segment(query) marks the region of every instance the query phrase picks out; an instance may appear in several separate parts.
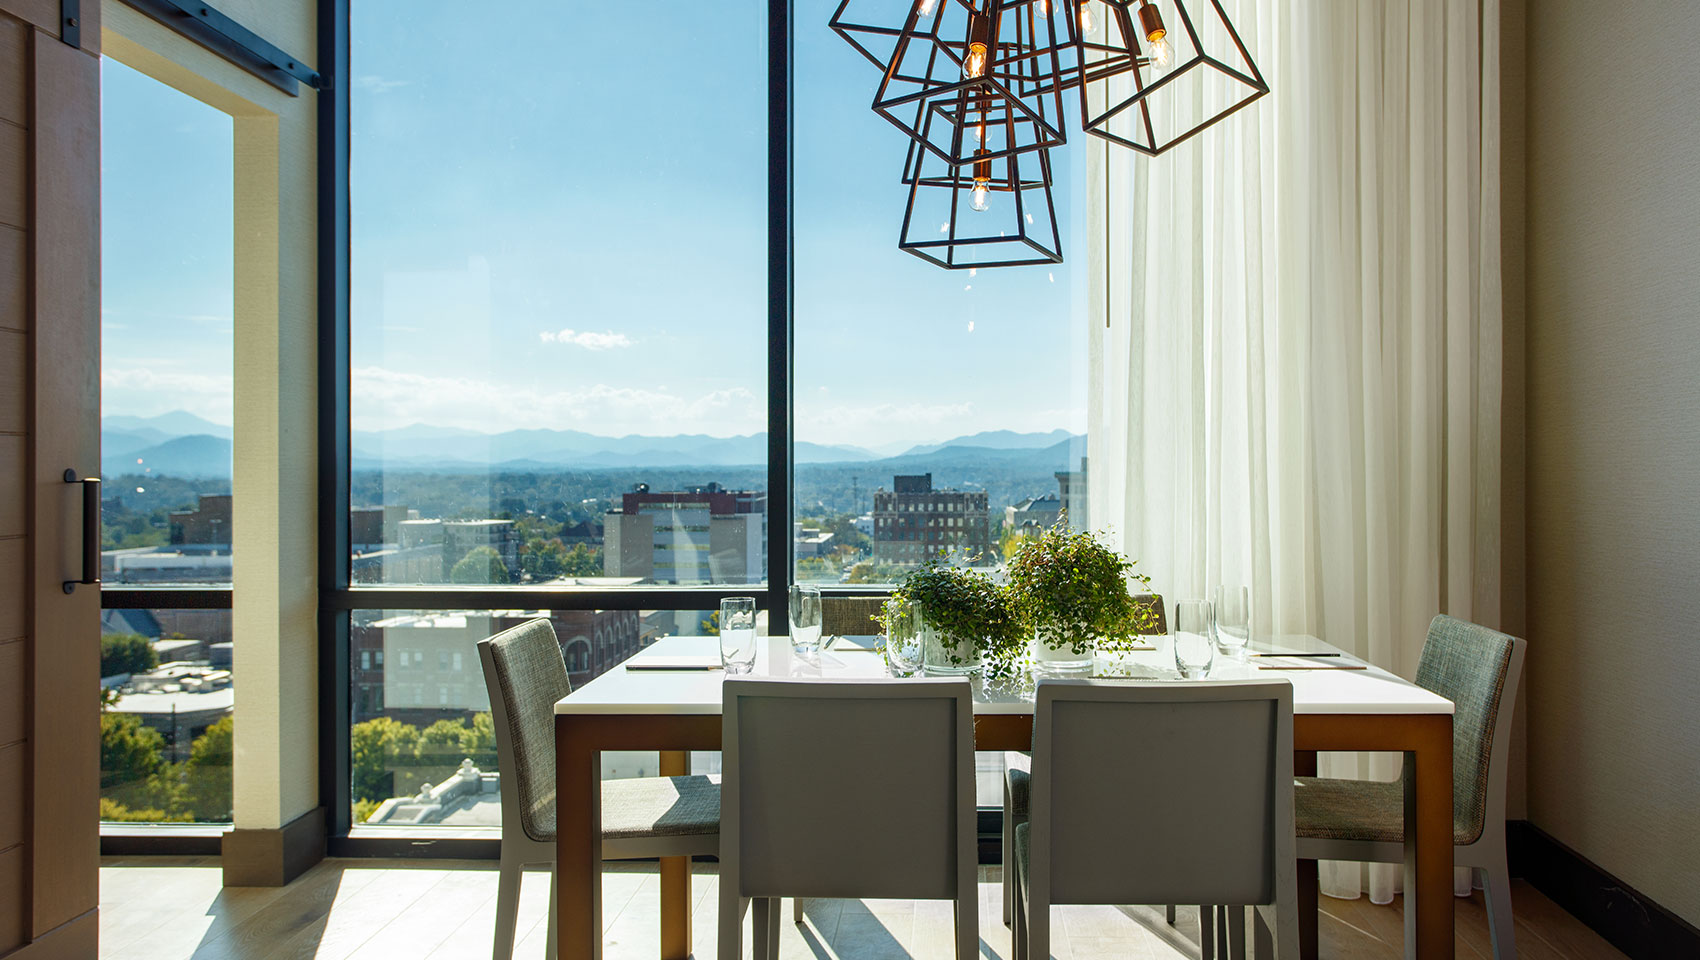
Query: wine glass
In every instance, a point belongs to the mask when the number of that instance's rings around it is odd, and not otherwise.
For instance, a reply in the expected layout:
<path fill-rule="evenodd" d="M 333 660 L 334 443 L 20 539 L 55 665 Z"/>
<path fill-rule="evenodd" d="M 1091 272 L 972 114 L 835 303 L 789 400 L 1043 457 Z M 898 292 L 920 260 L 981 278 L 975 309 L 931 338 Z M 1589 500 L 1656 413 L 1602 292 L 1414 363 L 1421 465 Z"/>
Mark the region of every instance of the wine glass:
<path fill-rule="evenodd" d="M 719 634 L 722 664 L 727 675 L 752 673 L 757 652 L 756 631 L 756 599 L 752 597 L 735 597 L 722 600 L 720 610 L 720 630 Z"/>
<path fill-rule="evenodd" d="M 819 660 L 822 627 L 822 611 L 820 590 L 817 586 L 792 585 L 789 594 L 790 641 L 794 654 L 803 661 L 814 662 Z"/>
<path fill-rule="evenodd" d="M 1224 653 L 1236 660 L 1245 660 L 1247 646 L 1252 635 L 1252 613 L 1249 586 L 1217 586 L 1215 607 L 1216 617 L 1217 639 Z"/>
<path fill-rule="evenodd" d="M 1214 607 L 1209 601 L 1199 600 L 1177 601 L 1172 628 L 1172 644 L 1177 669 L 1184 679 L 1202 679 L 1207 677 L 1213 665 L 1216 648 Z"/>

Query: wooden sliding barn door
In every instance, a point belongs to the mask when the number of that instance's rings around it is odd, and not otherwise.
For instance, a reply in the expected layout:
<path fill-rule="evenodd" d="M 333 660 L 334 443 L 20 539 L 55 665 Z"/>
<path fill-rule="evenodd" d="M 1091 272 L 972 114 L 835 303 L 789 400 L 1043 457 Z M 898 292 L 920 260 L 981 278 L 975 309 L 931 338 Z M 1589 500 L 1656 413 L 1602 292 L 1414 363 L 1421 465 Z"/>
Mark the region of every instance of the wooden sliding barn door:
<path fill-rule="evenodd" d="M 61 0 L 0 0 L 0 958 L 94 957 L 97 931 L 99 743 L 99 585 L 64 586 L 83 576 L 83 485 L 66 481 L 66 473 L 99 478 L 99 2 L 80 0 L 75 18 L 63 15 Z M 92 522 L 98 535 L 99 509 L 95 499 Z M 96 536 L 93 572 L 100 570 Z"/>

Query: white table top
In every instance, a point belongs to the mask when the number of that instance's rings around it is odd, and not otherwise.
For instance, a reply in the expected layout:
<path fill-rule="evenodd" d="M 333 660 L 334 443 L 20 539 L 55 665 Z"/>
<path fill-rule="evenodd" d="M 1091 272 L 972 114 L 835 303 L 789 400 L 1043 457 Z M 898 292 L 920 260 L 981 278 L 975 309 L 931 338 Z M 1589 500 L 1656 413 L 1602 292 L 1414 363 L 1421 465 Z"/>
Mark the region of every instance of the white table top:
<path fill-rule="evenodd" d="M 1453 702 L 1374 666 L 1363 669 L 1262 670 L 1218 655 L 1210 680 L 1287 678 L 1294 686 L 1294 708 L 1296 714 L 1452 714 Z M 720 670 L 629 670 L 620 664 L 556 703 L 557 714 L 616 714 L 719 715 L 722 705 L 721 685 L 725 674 Z M 888 676 L 884 659 L 879 653 L 835 647 L 822 653 L 820 665 L 804 662 L 792 654 L 787 637 L 761 637 L 753 676 L 868 679 Z M 717 637 L 667 637 L 638 653 L 629 662 L 677 660 L 682 657 L 719 657 Z M 1156 650 L 1129 654 L 1124 671 L 1133 678 L 1179 680 L 1165 637 L 1152 638 Z M 1032 713 L 1031 693 L 989 691 L 975 682 L 975 711 L 981 715 Z M 1310 637 L 1285 636 L 1251 645 L 1253 650 L 1338 652 L 1336 648 Z"/>

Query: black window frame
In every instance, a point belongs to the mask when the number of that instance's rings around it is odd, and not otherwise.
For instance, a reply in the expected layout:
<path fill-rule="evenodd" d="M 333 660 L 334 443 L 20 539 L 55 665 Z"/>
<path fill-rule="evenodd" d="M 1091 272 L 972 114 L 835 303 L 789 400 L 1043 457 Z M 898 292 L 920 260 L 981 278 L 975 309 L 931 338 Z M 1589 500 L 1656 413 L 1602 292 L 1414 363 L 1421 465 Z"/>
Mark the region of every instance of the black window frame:
<path fill-rule="evenodd" d="M 786 622 L 789 591 L 795 580 L 792 538 L 769 535 L 766 586 L 736 585 L 625 587 L 619 589 L 353 585 L 350 578 L 350 194 L 349 175 L 351 0 L 319 0 L 320 73 L 330 78 L 319 105 L 319 508 L 320 801 L 326 812 L 330 856 L 497 856 L 498 841 L 449 836 L 420 846 L 430 830 L 385 837 L 351 836 L 350 779 L 350 613 L 359 610 L 451 609 L 621 610 L 650 609 L 711 610 L 725 597 L 754 595 L 774 623 Z M 792 126 L 793 0 L 768 0 L 767 143 L 767 515 L 770 530 L 789 531 L 793 515 L 794 193 Z M 882 596 L 890 591 L 882 587 L 822 586 L 828 596 Z"/>

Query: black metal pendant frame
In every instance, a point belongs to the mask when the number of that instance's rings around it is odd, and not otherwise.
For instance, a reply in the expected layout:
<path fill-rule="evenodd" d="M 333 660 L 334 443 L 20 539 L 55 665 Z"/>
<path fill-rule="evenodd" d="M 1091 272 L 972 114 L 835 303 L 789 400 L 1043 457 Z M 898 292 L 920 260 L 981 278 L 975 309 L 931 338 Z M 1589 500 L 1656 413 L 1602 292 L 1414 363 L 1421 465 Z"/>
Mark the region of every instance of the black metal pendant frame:
<path fill-rule="evenodd" d="M 874 97 L 873 110 L 937 157 L 951 164 L 970 163 L 983 147 L 962 137 L 959 129 L 927 122 L 932 111 L 971 123 L 975 114 L 996 114 L 1008 109 L 1027 121 L 1009 130 L 1024 134 L 1019 140 L 984 145 L 993 157 L 1059 146 L 1066 142 L 1060 89 L 1034 93 L 1061 69 L 1066 43 L 1059 42 L 1054 22 L 1036 16 L 1032 0 L 939 0 L 932 13 L 924 16 L 915 5 L 897 36 Z M 987 42 L 983 69 L 979 76 L 963 76 L 975 21 L 984 25 L 976 35 Z M 859 30 L 841 23 L 841 32 Z M 857 45 L 868 57 L 868 48 Z"/>
<path fill-rule="evenodd" d="M 1142 52 L 1133 7 L 1141 0 L 1102 0 L 1112 13 L 1105 32 L 1113 27 L 1120 40 L 1083 49 L 1079 88 L 1082 125 L 1088 133 L 1151 156 L 1158 156 L 1269 93 L 1270 89 L 1219 0 L 1209 0 L 1205 16 L 1214 13 L 1244 70 L 1207 51 L 1184 0 L 1170 0 L 1178 16 L 1180 31 L 1194 52 L 1190 58 L 1148 82 L 1148 75 L 1156 70 Z M 1184 82 L 1204 82 L 1210 71 L 1215 71 L 1244 88 L 1245 93 L 1178 131 L 1159 131 L 1160 120 L 1153 117 L 1154 99 L 1181 100 Z M 1116 100 L 1109 83 L 1121 75 L 1128 75 L 1133 87 L 1133 94 Z M 1095 98 L 1103 105 L 1095 111 L 1091 104 Z M 1173 37 L 1178 31 L 1171 25 L 1169 32 Z"/>
<path fill-rule="evenodd" d="M 985 267 L 1010 267 L 1062 262 L 1061 243 L 1052 188 L 1053 181 L 1049 150 L 1016 153 L 964 165 L 950 165 L 914 141 L 910 143 L 902 181 L 910 186 L 899 238 L 899 248 L 940 267 L 955 270 Z M 988 188 L 994 197 L 995 209 L 972 211 L 967 200 L 975 186 L 975 172 L 989 173 Z M 932 216 L 919 219 L 924 198 L 935 197 L 945 216 L 938 235 L 931 234 Z"/>

